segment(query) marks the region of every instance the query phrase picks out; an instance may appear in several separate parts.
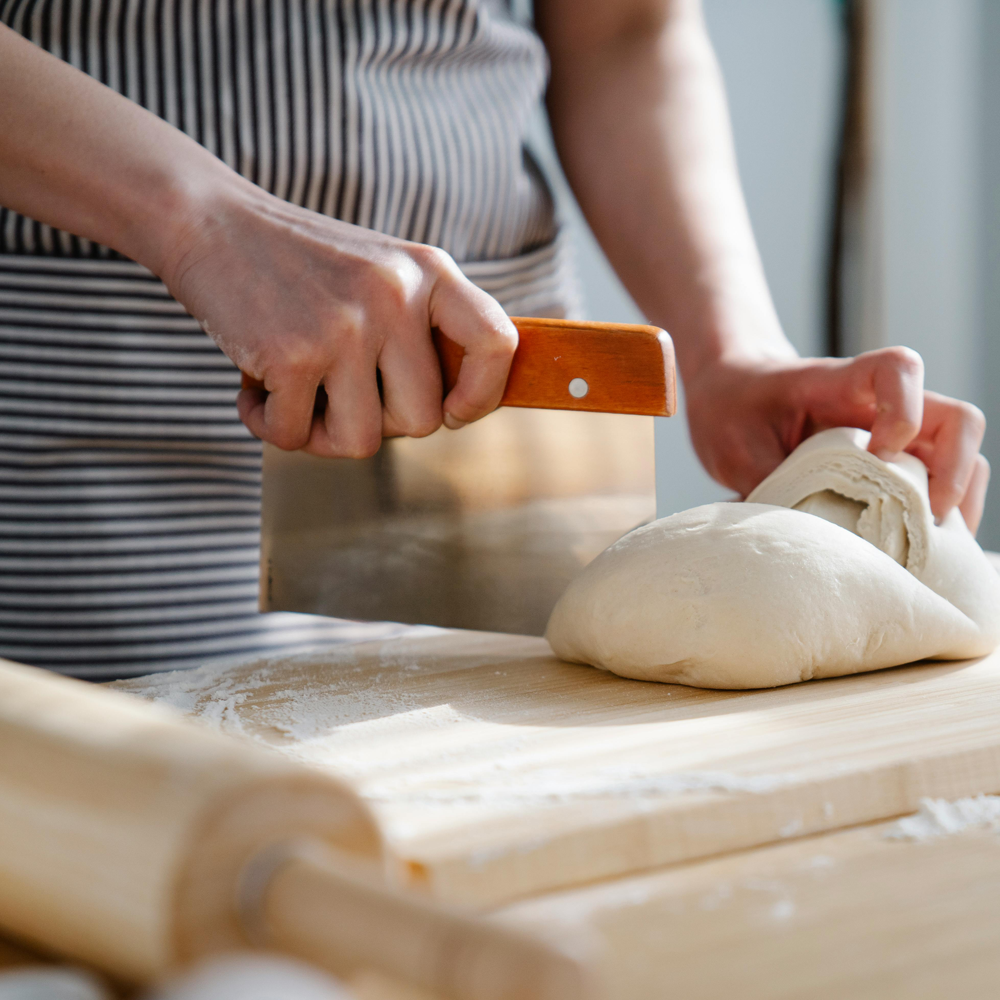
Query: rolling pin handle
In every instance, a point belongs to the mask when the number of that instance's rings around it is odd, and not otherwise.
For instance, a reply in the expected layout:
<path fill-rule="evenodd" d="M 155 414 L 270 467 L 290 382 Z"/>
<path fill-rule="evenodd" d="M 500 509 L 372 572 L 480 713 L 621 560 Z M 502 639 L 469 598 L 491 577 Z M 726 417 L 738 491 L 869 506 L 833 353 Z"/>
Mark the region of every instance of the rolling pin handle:
<path fill-rule="evenodd" d="M 349 980 L 360 972 L 374 970 L 428 991 L 447 1000 L 596 1000 L 602 993 L 591 965 L 557 945 L 483 918 L 454 911 L 432 901 L 391 889 L 353 862 L 317 841 L 279 844 L 261 853 L 247 866 L 240 881 L 237 903 L 245 934 L 251 943 L 297 956 Z"/>

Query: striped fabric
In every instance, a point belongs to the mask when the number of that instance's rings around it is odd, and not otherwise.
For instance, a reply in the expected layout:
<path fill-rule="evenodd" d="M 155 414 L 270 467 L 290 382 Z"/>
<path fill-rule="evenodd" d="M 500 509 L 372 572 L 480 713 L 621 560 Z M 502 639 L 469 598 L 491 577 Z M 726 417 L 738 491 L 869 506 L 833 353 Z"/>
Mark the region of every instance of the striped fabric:
<path fill-rule="evenodd" d="M 208 660 L 385 632 L 394 626 L 360 626 L 307 616 L 256 613 L 261 451 L 235 415 L 238 372 L 150 272 L 102 247 L 0 209 L 0 655 L 96 680 L 195 665 Z M 563 315 L 572 310 L 572 278 L 556 232 L 548 191 L 521 138 L 544 81 L 544 56 L 538 40 L 494 3 L 427 0 L 0 0 L 0 20 L 178 125 L 249 177 L 283 198 L 371 228 L 442 246 L 456 257 L 467 274 L 514 314 Z"/>
<path fill-rule="evenodd" d="M 537 165 L 523 146 L 527 123 L 544 86 L 545 55 L 539 38 L 504 15 L 503 3 L 471 0 L 0 0 L 0 21 L 187 132 L 234 169 L 277 196 L 328 215 L 403 238 L 440 246 L 461 262 L 509 258 L 552 242 L 556 235 L 551 198 Z M 0 209 L 0 252 L 107 257 L 110 251 Z"/>

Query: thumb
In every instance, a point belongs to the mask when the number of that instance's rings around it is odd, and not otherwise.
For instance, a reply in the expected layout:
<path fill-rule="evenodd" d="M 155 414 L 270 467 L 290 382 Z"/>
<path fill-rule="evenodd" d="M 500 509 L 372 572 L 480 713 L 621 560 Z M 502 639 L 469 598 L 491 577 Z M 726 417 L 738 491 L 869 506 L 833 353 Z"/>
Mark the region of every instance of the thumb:
<path fill-rule="evenodd" d="M 443 407 L 446 425 L 455 427 L 478 419 L 493 411 L 499 404 L 504 391 L 512 359 L 518 343 L 517 330 L 497 301 L 472 284 L 453 264 L 454 273 L 445 273 L 436 284 L 431 299 L 431 326 L 437 328 L 445 337 L 464 348 L 464 353 L 456 383 L 444 400 Z"/>

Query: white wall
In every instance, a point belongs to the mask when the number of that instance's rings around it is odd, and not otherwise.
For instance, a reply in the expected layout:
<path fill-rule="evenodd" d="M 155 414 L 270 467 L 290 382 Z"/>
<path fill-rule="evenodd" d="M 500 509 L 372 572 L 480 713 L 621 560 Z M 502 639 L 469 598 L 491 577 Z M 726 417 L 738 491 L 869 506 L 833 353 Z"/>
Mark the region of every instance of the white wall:
<path fill-rule="evenodd" d="M 982 399 L 982 301 L 978 260 L 979 171 L 979 40 L 982 0 L 879 0 L 874 6 L 874 119 L 877 124 L 873 177 L 877 194 L 872 204 L 880 234 L 866 267 L 871 279 L 882 283 L 877 298 L 879 315 L 853 343 L 847 338 L 852 351 L 893 344 L 910 345 L 925 357 L 928 388 L 978 402 Z"/>
<path fill-rule="evenodd" d="M 876 124 L 870 205 L 873 236 L 862 266 L 872 311 L 845 338 L 851 352 L 899 343 L 915 348 L 924 358 L 928 388 L 979 404 L 992 425 L 983 448 L 997 470 L 1000 459 L 1000 404 L 992 387 L 1000 367 L 996 335 L 1000 320 L 1000 128 L 997 109 L 1000 105 L 1000 4 L 995 0 L 877 0 L 873 4 L 873 120 Z M 1000 484 L 994 481 L 979 539 L 987 548 L 1000 548 Z"/>
<path fill-rule="evenodd" d="M 825 279 L 841 98 L 842 42 L 838 4 L 833 0 L 705 0 L 706 19 L 725 77 L 744 191 L 769 283 L 786 333 L 802 354 L 825 354 Z"/>
<path fill-rule="evenodd" d="M 839 111 L 841 42 L 836 4 L 829 0 L 705 0 L 706 16 L 727 84 L 742 180 L 769 281 L 786 332 L 802 353 L 822 353 L 824 296 L 823 288 L 834 149 Z M 730 495 L 704 473 L 689 443 L 683 415 L 657 421 L 656 446 L 658 508 L 660 516 Z M 640 313 L 608 266 L 561 177 L 556 178 L 557 196 L 565 222 L 571 228 L 581 274 L 587 318 L 623 322 L 642 322 Z M 554 157 L 543 136 L 535 144 L 553 174 Z"/>

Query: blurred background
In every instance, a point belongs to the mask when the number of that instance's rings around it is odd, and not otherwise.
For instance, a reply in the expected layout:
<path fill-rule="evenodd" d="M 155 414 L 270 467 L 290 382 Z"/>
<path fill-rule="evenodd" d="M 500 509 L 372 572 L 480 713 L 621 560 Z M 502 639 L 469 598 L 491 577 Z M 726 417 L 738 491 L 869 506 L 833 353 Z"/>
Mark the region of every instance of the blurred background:
<path fill-rule="evenodd" d="M 707 20 L 726 82 L 743 186 L 772 293 L 786 332 L 801 354 L 852 354 L 879 346 L 906 344 L 924 356 L 928 388 L 977 403 L 991 422 L 984 449 L 994 468 L 994 481 L 979 537 L 985 548 L 1000 549 L 1000 394 L 991 390 L 1000 367 L 1000 233 L 1000 0 L 704 0 Z M 554 181 L 564 222 L 573 232 L 588 319 L 641 322 L 640 313 L 603 258 L 560 174 L 542 121 L 534 142 Z M 691 448 L 682 416 L 656 422 L 657 508 L 660 516 L 730 495 L 703 472 Z"/>

